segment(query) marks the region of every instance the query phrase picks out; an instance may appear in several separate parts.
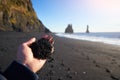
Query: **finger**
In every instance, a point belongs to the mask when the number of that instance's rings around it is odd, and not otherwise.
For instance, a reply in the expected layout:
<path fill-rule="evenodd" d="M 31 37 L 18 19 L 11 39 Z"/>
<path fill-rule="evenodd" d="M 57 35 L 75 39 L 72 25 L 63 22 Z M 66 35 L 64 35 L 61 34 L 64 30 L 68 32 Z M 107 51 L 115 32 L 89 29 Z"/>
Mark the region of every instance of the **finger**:
<path fill-rule="evenodd" d="M 54 41 L 52 36 L 50 35 L 46 35 L 48 34 L 45 35 L 41 38 L 44 38 L 48 40 L 50 40 L 48 41 L 52 44 L 54 44 Z"/>
<path fill-rule="evenodd" d="M 55 49 L 56 48 L 52 47 L 51 53 L 54 53 Z"/>
<path fill-rule="evenodd" d="M 51 43 L 52 47 L 53 46 L 55 42 L 54 39 Z"/>
<path fill-rule="evenodd" d="M 36 41 L 36 38 L 31 38 L 29 41 L 25 42 L 28 46 L 32 44 L 32 43 Z"/>
<path fill-rule="evenodd" d="M 51 44 L 55 44 L 54 43 L 53 37 L 49 39 L 49 41 Z"/>
<path fill-rule="evenodd" d="M 46 34 L 41 37 L 47 39 L 48 39 L 49 36 Z"/>

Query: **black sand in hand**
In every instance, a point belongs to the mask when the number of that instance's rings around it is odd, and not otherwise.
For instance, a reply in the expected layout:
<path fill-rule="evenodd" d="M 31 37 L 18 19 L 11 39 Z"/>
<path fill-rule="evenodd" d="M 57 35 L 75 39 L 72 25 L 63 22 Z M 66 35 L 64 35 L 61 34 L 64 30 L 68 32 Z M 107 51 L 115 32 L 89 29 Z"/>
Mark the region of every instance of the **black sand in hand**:
<path fill-rule="evenodd" d="M 47 39 L 43 38 L 40 39 L 32 44 L 30 47 L 32 50 L 34 57 L 40 59 L 47 59 L 52 58 L 50 57 L 52 53 L 51 54 L 52 48 L 52 47 L 50 43 Z"/>

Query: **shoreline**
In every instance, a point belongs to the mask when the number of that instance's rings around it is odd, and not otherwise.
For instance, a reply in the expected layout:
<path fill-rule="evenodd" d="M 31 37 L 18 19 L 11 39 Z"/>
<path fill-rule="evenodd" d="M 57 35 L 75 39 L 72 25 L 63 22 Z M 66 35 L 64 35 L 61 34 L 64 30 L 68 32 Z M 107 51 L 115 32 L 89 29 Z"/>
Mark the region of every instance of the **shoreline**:
<path fill-rule="evenodd" d="M 52 64 L 44 68 L 49 68 L 49 66 L 54 65 L 55 65 L 52 69 L 50 68 L 53 72 L 53 75 L 51 76 L 55 76 L 55 74 L 60 74 L 56 76 L 58 76 L 58 78 L 61 78 L 62 75 L 62 79 L 68 80 L 72 79 L 70 80 L 109 80 L 120 79 L 119 75 L 120 73 L 119 69 L 120 67 L 120 62 L 119 64 L 120 58 L 120 53 L 119 55 L 120 49 L 119 47 L 107 44 L 100 43 L 96 42 L 92 42 L 80 40 L 71 39 L 67 38 L 63 38 L 55 36 L 55 47 L 56 51 L 54 56 L 55 60 Z M 62 74 L 61 74 L 57 71 L 65 72 Z M 57 80 L 53 78 L 52 78 L 52 80 Z M 63 76 L 66 75 L 68 75 L 67 76 Z M 60 71 L 59 69 L 60 67 Z M 43 71 L 44 73 L 44 70 Z M 69 78 L 68 76 L 69 75 Z"/>
<path fill-rule="evenodd" d="M 120 78 L 120 62 L 120 48 L 112 45 L 95 42 L 86 41 L 82 40 L 78 40 L 66 38 L 63 38 L 53 35 L 55 40 L 55 53 L 52 55 L 53 59 L 48 61 L 47 62 L 44 66 L 38 73 L 40 79 L 46 80 L 119 80 Z M 35 33 L 21 33 L 13 32 L 15 33 L 10 32 L 4 33 L 0 34 L 1 38 L 0 43 L 0 61 L 3 61 L 1 62 L 0 63 L 0 68 L 2 71 L 6 69 L 11 62 L 15 59 L 16 52 L 16 48 L 17 50 L 19 44 L 25 41 L 34 36 L 37 37 L 41 34 Z"/>
<path fill-rule="evenodd" d="M 94 42 L 98 42 L 108 44 L 119 46 L 120 46 L 120 43 L 119 36 L 117 33 L 116 35 L 114 31 L 113 35 L 112 33 L 107 34 L 103 33 L 92 33 L 88 34 L 84 33 L 80 33 L 66 34 L 67 33 L 63 34 L 65 33 L 60 33 L 56 34 L 56 36 L 63 37 L 71 39 L 83 40 L 84 42 L 84 40 L 87 41 Z M 119 31 L 119 33 L 120 33 L 120 32 Z M 97 34 L 98 34 L 98 35 L 97 36 Z M 105 35 L 107 36 L 104 36 Z M 116 37 L 113 37 L 114 36 Z"/>

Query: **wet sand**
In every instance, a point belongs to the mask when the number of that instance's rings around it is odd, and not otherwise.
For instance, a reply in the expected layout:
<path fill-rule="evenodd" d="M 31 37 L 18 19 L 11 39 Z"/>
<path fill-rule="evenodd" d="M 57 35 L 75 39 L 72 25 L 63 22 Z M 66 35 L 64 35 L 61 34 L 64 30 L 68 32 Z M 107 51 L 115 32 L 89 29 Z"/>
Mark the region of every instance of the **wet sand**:
<path fill-rule="evenodd" d="M 52 55 L 53 59 L 48 61 L 47 62 L 43 68 L 38 72 L 40 79 L 47 80 L 120 80 L 120 47 L 112 45 L 94 42 L 85 41 L 81 40 L 77 40 L 65 38 L 54 36 L 55 42 L 55 53 Z M 1 36 L 0 43 L 0 70 L 4 71 L 5 69 L 15 58 L 16 53 L 18 45 L 23 42 L 34 36 L 37 37 L 40 35 L 37 33 L 25 33 L 7 32 L 0 32 L 0 38 Z"/>

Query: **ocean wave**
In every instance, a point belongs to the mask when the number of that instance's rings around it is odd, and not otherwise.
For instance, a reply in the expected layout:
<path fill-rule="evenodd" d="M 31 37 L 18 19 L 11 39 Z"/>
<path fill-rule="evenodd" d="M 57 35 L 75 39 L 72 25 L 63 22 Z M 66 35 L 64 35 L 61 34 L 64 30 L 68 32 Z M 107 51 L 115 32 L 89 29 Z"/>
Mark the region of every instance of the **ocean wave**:
<path fill-rule="evenodd" d="M 120 47 L 120 38 L 111 38 L 100 35 L 102 36 L 98 36 L 89 35 L 75 34 L 70 34 L 58 33 L 60 34 L 55 34 L 60 37 L 72 38 L 72 39 L 85 40 L 95 42 L 101 42 L 114 45 L 119 45 Z"/>

